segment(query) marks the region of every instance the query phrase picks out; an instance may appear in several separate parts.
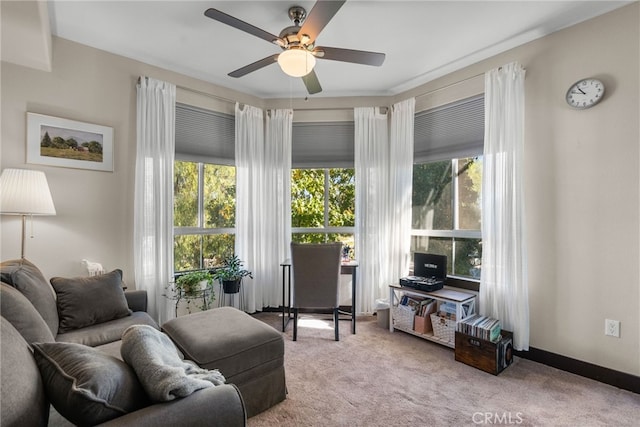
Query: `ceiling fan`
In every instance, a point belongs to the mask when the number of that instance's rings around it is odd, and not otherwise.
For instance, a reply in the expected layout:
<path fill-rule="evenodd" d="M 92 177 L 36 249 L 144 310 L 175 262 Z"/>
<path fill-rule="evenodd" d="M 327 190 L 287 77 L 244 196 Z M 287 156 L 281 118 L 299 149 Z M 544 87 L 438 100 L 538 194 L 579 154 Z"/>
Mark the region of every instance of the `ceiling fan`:
<path fill-rule="evenodd" d="M 315 46 L 316 38 L 346 1 L 330 1 L 318 0 L 308 14 L 302 6 L 292 6 L 287 13 L 295 25 L 284 28 L 277 36 L 213 8 L 207 9 L 204 14 L 208 17 L 275 44 L 283 49 L 282 53 L 271 55 L 227 74 L 232 77 L 240 77 L 277 62 L 285 73 L 294 77 L 301 77 L 309 94 L 320 93 L 322 89 L 314 69 L 316 58 L 376 66 L 381 66 L 385 59 L 385 54 L 381 53 L 322 46 Z"/>

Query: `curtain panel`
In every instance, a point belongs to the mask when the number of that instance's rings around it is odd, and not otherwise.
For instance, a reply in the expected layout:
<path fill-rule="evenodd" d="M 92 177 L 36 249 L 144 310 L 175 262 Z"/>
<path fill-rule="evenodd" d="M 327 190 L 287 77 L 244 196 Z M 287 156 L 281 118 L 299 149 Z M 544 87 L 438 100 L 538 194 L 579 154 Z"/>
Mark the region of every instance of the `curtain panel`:
<path fill-rule="evenodd" d="M 247 105 L 242 106 L 236 102 L 235 115 L 235 150 L 236 172 L 236 223 L 235 252 L 244 263 L 244 267 L 253 272 L 254 280 L 246 276 L 243 280 L 241 290 L 244 297 L 244 306 L 239 309 L 251 312 L 262 309 L 262 288 L 265 275 L 260 247 L 261 237 L 265 231 L 263 227 L 263 217 L 264 195 L 262 191 L 264 156 L 264 132 L 263 111 L 255 107 Z"/>
<path fill-rule="evenodd" d="M 266 121 L 265 174 L 263 191 L 265 196 L 264 212 L 268 213 L 263 219 L 265 232 L 262 237 L 262 252 L 265 275 L 262 307 L 277 307 L 283 304 L 279 264 L 290 257 L 291 225 L 291 175 L 292 153 L 292 132 L 293 110 L 288 109 L 268 110 Z"/>
<path fill-rule="evenodd" d="M 243 109 L 236 103 L 235 147 L 236 169 L 236 252 L 245 263 L 245 267 L 253 272 L 254 279 L 245 278 L 243 282 L 244 310 L 248 312 L 260 311 L 264 307 L 277 307 L 282 304 L 281 283 L 279 277 L 279 265 L 288 255 L 291 231 L 290 192 L 290 181 L 293 110 L 273 110 L 268 112 L 265 133 L 262 109 L 244 105 Z"/>
<path fill-rule="evenodd" d="M 501 319 L 503 329 L 514 331 L 514 348 L 518 350 L 529 350 L 529 317 L 523 172 L 524 130 L 524 88 L 525 70 L 515 62 L 485 73 L 485 134 L 483 160 L 482 207 L 482 240 L 483 244 L 482 267 L 479 302 L 482 314 Z"/>
<path fill-rule="evenodd" d="M 357 308 L 359 313 L 373 313 L 375 299 L 385 295 L 384 291 L 388 283 L 388 267 L 391 263 L 388 253 L 388 237 L 391 225 L 388 206 L 390 200 L 389 171 L 389 147 L 388 120 L 386 114 L 381 114 L 377 108 L 363 107 L 354 109 L 355 143 L 355 184 L 356 188 L 355 219 L 355 232 L 356 256 L 360 263 L 357 286 Z"/>
<path fill-rule="evenodd" d="M 161 324 L 174 316 L 167 299 L 163 296 L 165 288 L 173 279 L 173 175 L 175 144 L 175 110 L 176 90 L 175 85 L 146 77 L 141 77 L 137 89 L 137 135 L 134 210 L 134 273 L 136 288 L 148 291 L 148 313 Z"/>
<path fill-rule="evenodd" d="M 389 165 L 390 181 L 391 188 L 389 205 L 391 221 L 391 226 L 389 238 L 389 251 L 390 269 L 388 276 L 391 283 L 396 283 L 399 278 L 407 276 L 409 271 L 412 221 L 412 194 L 414 141 L 415 97 L 393 105 L 391 111 L 391 117 Z"/>
<path fill-rule="evenodd" d="M 377 108 L 354 108 L 355 145 L 356 219 L 355 219 L 357 258 L 360 264 L 357 287 L 357 305 L 359 313 L 372 313 L 376 298 L 387 298 L 389 285 L 408 274 L 411 231 L 411 207 L 414 131 L 415 97 L 393 105 L 391 112 L 391 128 L 389 129 L 387 115 L 380 114 Z"/>

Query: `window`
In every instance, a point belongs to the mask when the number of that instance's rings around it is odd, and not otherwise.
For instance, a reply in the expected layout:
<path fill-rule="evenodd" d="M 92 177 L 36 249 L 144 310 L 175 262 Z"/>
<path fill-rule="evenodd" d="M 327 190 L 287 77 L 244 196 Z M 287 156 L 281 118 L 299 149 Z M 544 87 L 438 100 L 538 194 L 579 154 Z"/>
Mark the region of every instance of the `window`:
<path fill-rule="evenodd" d="M 235 172 L 234 161 L 235 119 L 233 115 L 221 113 L 184 104 L 176 103 L 176 160 L 174 164 L 174 272 L 213 267 L 225 256 L 233 254 L 235 238 Z"/>
<path fill-rule="evenodd" d="M 481 241 L 481 202 L 482 156 L 415 164 L 413 170 L 412 219 L 412 229 L 411 252 L 425 252 L 446 255 L 448 259 L 448 275 L 479 280 L 481 268 L 480 263 L 482 250 Z"/>
<path fill-rule="evenodd" d="M 210 268 L 219 264 L 223 257 L 233 254 L 235 239 L 235 166 L 221 165 L 183 161 L 176 161 L 174 165 L 174 272 L 204 268 Z"/>
<path fill-rule="evenodd" d="M 328 242 L 339 241 L 352 249 L 350 256 L 355 257 L 354 247 L 355 217 L 354 134 L 354 121 L 342 121 L 338 122 L 294 122 L 292 130 L 291 214 L 292 242 Z"/>
<path fill-rule="evenodd" d="M 481 201 L 482 157 L 484 137 L 484 96 L 476 96 L 417 113 L 415 117 L 413 185 L 412 204 L 412 231 L 411 252 L 427 252 L 448 256 L 448 275 L 468 279 L 480 279 L 482 246 L 481 241 Z"/>
<path fill-rule="evenodd" d="M 291 178 L 292 239 L 295 242 L 326 242 L 339 241 L 353 249 L 354 244 L 355 204 L 355 180 L 353 168 L 326 168 L 322 169 L 292 169 Z"/>

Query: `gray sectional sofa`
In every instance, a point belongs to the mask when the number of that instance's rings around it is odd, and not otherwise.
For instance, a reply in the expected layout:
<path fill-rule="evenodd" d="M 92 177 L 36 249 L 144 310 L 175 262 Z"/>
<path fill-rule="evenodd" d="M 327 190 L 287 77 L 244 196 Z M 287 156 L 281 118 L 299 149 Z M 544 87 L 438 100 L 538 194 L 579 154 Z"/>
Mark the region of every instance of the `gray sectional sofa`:
<path fill-rule="evenodd" d="M 150 401 L 133 369 L 120 359 L 121 334 L 132 325 L 147 325 L 159 330 L 158 324 L 146 313 L 146 293 L 142 291 L 123 291 L 121 271 L 116 270 L 101 276 L 81 278 L 52 278 L 48 283 L 37 267 L 25 259 L 0 262 L 2 331 L 1 361 L 2 411 L 2 427 L 48 425 L 51 404 L 67 419 L 77 425 L 151 426 L 174 425 L 230 426 L 245 425 L 248 417 L 269 407 L 285 398 L 283 358 L 284 346 L 281 334 L 243 312 L 231 308 L 201 314 L 204 324 L 216 324 L 230 315 L 234 324 L 244 325 L 252 340 L 235 337 L 235 342 L 227 342 L 228 351 L 220 351 L 220 340 L 203 341 L 181 334 L 181 329 L 191 330 L 193 320 L 188 316 L 174 320 L 169 326 L 182 351 L 194 348 L 206 355 L 207 349 L 217 347 L 215 356 L 206 358 L 234 361 L 229 366 L 238 381 L 227 380 L 227 384 L 202 389 L 180 398 L 162 403 Z M 216 335 L 209 327 L 208 335 Z M 190 339 L 201 342 L 189 344 Z"/>

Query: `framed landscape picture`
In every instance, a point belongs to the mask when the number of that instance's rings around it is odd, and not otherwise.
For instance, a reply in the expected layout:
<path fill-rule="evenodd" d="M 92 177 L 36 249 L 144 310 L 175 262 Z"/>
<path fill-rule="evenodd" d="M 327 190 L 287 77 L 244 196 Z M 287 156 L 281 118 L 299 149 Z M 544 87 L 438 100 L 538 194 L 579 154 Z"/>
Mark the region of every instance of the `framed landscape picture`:
<path fill-rule="evenodd" d="M 113 172 L 113 128 L 66 119 L 27 112 L 27 163 L 102 171 Z"/>

